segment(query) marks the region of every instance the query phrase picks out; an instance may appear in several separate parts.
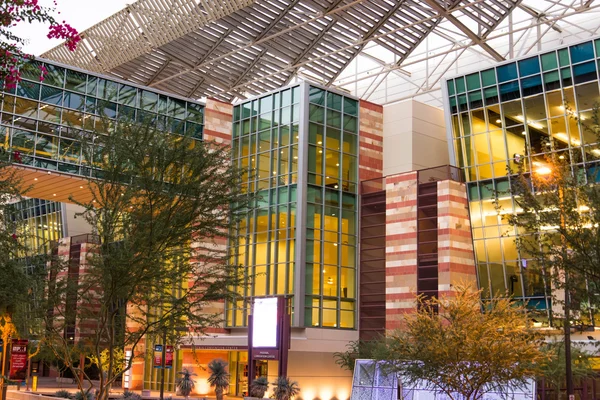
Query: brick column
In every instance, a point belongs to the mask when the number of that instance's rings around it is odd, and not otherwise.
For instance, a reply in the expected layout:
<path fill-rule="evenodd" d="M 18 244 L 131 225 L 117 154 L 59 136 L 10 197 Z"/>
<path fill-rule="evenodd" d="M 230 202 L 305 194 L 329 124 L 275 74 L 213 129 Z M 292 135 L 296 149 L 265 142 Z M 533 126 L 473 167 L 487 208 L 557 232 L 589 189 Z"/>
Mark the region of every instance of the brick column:
<path fill-rule="evenodd" d="M 417 172 L 411 172 L 386 178 L 386 328 L 386 332 L 401 327 L 402 314 L 415 311 L 415 295 L 417 287 Z"/>
<path fill-rule="evenodd" d="M 451 294 L 453 290 L 451 285 L 459 283 L 469 283 L 476 287 L 476 272 L 466 189 L 465 183 L 447 180 L 438 182 L 438 261 L 439 281 L 438 285 L 439 295 Z"/>
<path fill-rule="evenodd" d="M 209 142 L 213 141 L 220 144 L 231 145 L 232 139 L 233 106 L 231 104 L 212 99 L 207 99 L 204 111 L 204 123 L 203 140 Z"/>
<path fill-rule="evenodd" d="M 359 133 L 359 182 L 366 180 L 382 177 L 383 171 L 383 107 L 379 105 L 362 100 L 360 100 L 359 120 L 360 124 Z"/>

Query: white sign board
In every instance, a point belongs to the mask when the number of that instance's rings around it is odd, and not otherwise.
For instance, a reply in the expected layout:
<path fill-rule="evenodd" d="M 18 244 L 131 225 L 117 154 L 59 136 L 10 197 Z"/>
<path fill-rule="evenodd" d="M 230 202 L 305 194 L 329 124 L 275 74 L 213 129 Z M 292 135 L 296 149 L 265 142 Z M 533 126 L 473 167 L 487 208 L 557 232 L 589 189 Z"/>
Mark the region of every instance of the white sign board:
<path fill-rule="evenodd" d="M 277 307 L 278 299 L 274 297 L 269 298 L 258 298 L 254 300 L 253 312 L 252 341 L 252 347 L 259 348 L 277 348 Z"/>

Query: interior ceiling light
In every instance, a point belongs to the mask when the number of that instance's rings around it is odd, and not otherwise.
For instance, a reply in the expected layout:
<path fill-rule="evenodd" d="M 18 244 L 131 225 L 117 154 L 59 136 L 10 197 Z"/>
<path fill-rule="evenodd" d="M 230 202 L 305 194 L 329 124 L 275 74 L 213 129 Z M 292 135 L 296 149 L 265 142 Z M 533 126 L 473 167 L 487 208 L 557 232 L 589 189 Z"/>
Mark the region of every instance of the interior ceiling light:
<path fill-rule="evenodd" d="M 544 126 L 538 123 L 527 121 L 527 123 L 522 115 L 518 115 L 514 117 L 517 120 L 524 123 L 526 122 L 528 126 L 532 127 L 539 130 L 546 128 Z"/>
<path fill-rule="evenodd" d="M 568 143 L 569 141 L 569 136 L 564 133 L 557 133 L 553 136 L 557 139 L 563 142 Z M 581 141 L 577 139 L 571 138 L 571 144 L 576 146 L 580 146 L 581 145 Z"/>

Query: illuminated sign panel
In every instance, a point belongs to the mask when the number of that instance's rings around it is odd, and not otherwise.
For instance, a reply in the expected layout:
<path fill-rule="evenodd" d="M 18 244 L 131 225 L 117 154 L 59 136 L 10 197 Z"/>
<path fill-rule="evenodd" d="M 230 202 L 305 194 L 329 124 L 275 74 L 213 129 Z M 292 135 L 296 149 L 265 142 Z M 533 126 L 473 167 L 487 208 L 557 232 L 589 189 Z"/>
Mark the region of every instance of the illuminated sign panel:
<path fill-rule="evenodd" d="M 256 348 L 277 348 L 277 307 L 278 299 L 274 297 L 270 298 L 262 298 L 254 300 L 252 333 L 253 337 L 252 347 Z"/>

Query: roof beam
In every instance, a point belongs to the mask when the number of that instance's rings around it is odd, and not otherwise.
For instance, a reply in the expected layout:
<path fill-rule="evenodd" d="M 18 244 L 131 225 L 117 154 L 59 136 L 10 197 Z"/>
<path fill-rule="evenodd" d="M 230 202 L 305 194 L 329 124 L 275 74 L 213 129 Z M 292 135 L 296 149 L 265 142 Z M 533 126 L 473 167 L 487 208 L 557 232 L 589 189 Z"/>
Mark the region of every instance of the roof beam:
<path fill-rule="evenodd" d="M 473 32 L 455 17 L 450 13 L 452 12 L 443 8 L 434 0 L 422 0 L 438 13 L 449 21 L 475 43 L 483 49 L 497 61 L 500 62 L 506 59 L 501 55 L 488 44 L 486 43 L 485 39 L 480 37 Z"/>

